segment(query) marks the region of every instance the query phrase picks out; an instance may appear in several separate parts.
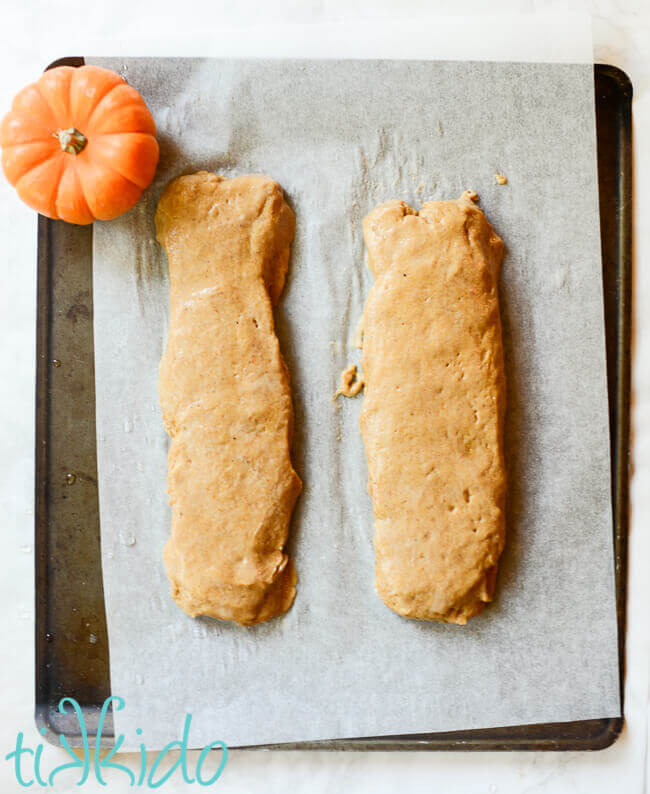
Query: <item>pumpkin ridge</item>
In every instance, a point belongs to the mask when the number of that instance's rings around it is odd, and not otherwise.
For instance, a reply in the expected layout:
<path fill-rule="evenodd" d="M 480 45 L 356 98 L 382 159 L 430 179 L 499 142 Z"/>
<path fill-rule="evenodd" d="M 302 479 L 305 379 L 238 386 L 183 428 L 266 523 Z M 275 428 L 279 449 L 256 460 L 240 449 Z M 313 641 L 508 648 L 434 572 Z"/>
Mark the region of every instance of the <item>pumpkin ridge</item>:
<path fill-rule="evenodd" d="M 93 151 L 93 158 L 103 166 L 109 170 L 115 173 L 126 181 L 130 183 L 142 191 L 144 189 L 130 178 L 124 174 L 117 168 L 112 164 L 108 162 L 99 154 L 95 151 Z"/>
<path fill-rule="evenodd" d="M 72 118 L 73 124 L 81 133 L 87 137 L 89 136 L 90 126 L 92 117 L 99 104 L 117 87 L 126 83 L 125 78 L 120 78 L 122 81 L 109 86 L 107 91 L 101 95 L 97 94 L 93 99 L 94 104 L 86 120 L 82 125 L 85 128 L 81 130 L 78 122 L 77 112 L 73 112 L 72 101 L 73 94 L 78 90 L 75 83 L 76 73 L 70 82 L 70 111 Z M 86 67 L 82 66 L 76 71 L 77 75 Z M 101 67 L 95 67 L 103 71 L 111 71 L 106 70 Z M 117 77 L 121 77 L 116 72 L 112 72 Z"/>
<path fill-rule="evenodd" d="M 53 119 L 58 123 L 58 117 L 47 96 L 43 92 L 37 82 L 34 85 L 41 96 L 43 100 L 47 106 Z M 59 130 L 51 130 L 52 134 Z"/>
<path fill-rule="evenodd" d="M 98 153 L 97 149 L 93 148 L 93 157 L 104 166 L 135 186 L 142 191 L 150 184 L 150 182 L 144 187 L 133 180 L 112 163 L 107 160 L 100 151 Z M 131 134 L 142 135 L 150 135 L 147 133 L 136 133 L 126 132 L 124 133 L 108 133 L 105 135 L 98 135 L 93 139 L 96 141 L 103 137 L 110 137 L 114 135 L 127 135 Z"/>
<path fill-rule="evenodd" d="M 34 84 L 48 107 L 52 118 L 56 126 L 52 131 L 72 126 L 66 122 L 71 119 L 70 87 L 75 71 L 75 67 L 65 66 L 60 69 L 45 70 Z"/>
<path fill-rule="evenodd" d="M 90 169 L 99 167 L 113 174 L 127 186 L 129 190 L 133 190 L 137 195 L 133 202 L 129 203 L 119 214 L 132 208 L 143 192 L 141 188 L 129 179 L 123 176 L 114 168 L 105 164 L 98 158 L 93 157 L 89 162 Z M 88 193 L 84 189 L 84 196 L 93 215 L 99 220 L 108 220 L 117 216 L 113 214 L 102 218 L 103 212 L 100 205 L 98 205 L 88 197 Z M 80 159 L 76 161 L 77 173 L 80 180 L 83 184 L 84 178 L 82 168 L 86 168 L 84 159 Z M 92 186 L 92 180 L 89 184 Z"/>
<path fill-rule="evenodd" d="M 34 169 L 41 166 L 43 163 L 57 153 L 57 149 L 53 149 L 46 152 L 42 158 L 35 162 L 22 172 L 15 185 L 17 185 L 20 180 Z M 41 146 L 48 141 L 36 140 L 23 143 L 16 143 L 9 146 L 3 146 L 1 150 L 5 151 L 16 146 L 31 146 L 36 145 Z"/>
<path fill-rule="evenodd" d="M 88 213 L 92 216 L 93 214 L 87 199 L 82 181 L 81 180 L 76 167 L 76 162 L 73 162 L 69 167 L 73 174 L 78 189 L 82 197 Z M 63 180 L 61 176 L 58 182 L 55 196 L 53 202 L 57 213 L 61 218 L 61 213 L 59 207 L 59 196 Z"/>
<path fill-rule="evenodd" d="M 58 174 L 51 191 L 48 203 L 49 207 L 54 206 L 54 211 L 51 217 L 56 220 L 59 220 L 60 218 L 53 203 L 53 199 L 58 190 L 65 164 L 63 161 L 59 161 L 58 170 Z M 20 196 L 21 187 L 21 183 L 38 167 L 44 166 L 47 160 L 52 158 L 47 158 L 38 165 L 28 170 L 16 181 L 15 187 Z"/>
<path fill-rule="evenodd" d="M 93 118 L 103 101 L 116 89 L 124 85 L 128 85 L 125 80 L 123 83 L 119 83 L 112 86 L 110 88 L 96 103 L 88 117 L 87 124 L 89 129 L 94 123 Z M 139 104 L 137 101 L 132 104 Z"/>
<path fill-rule="evenodd" d="M 95 216 L 95 211 L 91 204 L 89 200 L 86 192 L 86 188 L 83 180 L 76 166 L 76 160 L 74 164 L 75 175 L 77 182 L 80 187 L 80 191 L 87 206 L 92 215 Z"/>
<path fill-rule="evenodd" d="M 108 132 L 100 132 L 92 135 L 95 139 L 106 135 L 119 135 L 136 133 L 137 134 L 150 135 L 156 138 L 155 134 L 148 130 L 144 129 L 125 129 L 123 130 Z M 134 101 L 122 106 L 122 110 L 129 108 L 144 110 L 151 115 L 147 107 L 139 101 Z M 94 119 L 92 122 L 93 126 L 97 123 Z M 95 112 L 94 110 L 92 116 L 94 116 Z"/>
<path fill-rule="evenodd" d="M 50 143 L 50 136 L 45 138 L 36 138 L 32 140 L 26 141 L 16 141 L 12 143 L 1 145 L 0 148 L 4 151 L 11 149 L 17 146 L 29 146 L 35 144 L 42 145 L 46 143 Z M 53 147 L 51 154 L 57 151 L 57 147 Z M 54 140 L 52 137 L 52 141 Z"/>
<path fill-rule="evenodd" d="M 49 129 L 48 119 L 43 118 L 41 114 L 46 113 L 53 121 L 54 119 L 51 107 L 45 100 L 37 85 L 32 83 L 17 94 L 13 99 L 10 111 L 5 118 L 9 117 L 27 119 L 35 119 L 38 124 Z M 39 107 L 34 107 L 34 103 L 38 101 L 40 97 Z"/>
<path fill-rule="evenodd" d="M 123 85 L 129 85 L 123 77 L 121 82 L 111 86 L 106 93 L 101 95 L 99 98 L 95 97 L 95 103 L 86 120 L 85 126 L 89 133 L 93 122 L 93 117 L 97 109 L 106 98 L 108 96 L 113 93 L 113 91 Z"/>

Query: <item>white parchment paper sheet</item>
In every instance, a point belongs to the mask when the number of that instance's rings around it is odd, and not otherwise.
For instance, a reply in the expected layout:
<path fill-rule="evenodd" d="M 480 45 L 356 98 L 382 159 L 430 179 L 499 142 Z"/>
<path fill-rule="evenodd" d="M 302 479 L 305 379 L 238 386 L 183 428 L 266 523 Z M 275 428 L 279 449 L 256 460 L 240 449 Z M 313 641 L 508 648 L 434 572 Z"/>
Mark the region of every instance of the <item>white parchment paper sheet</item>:
<path fill-rule="evenodd" d="M 186 711 L 193 713 L 192 746 L 219 738 L 231 745 L 460 729 L 613 716 L 620 714 L 613 567 L 608 428 L 594 121 L 593 70 L 589 65 L 373 61 L 94 60 L 119 71 L 144 94 L 158 125 L 162 159 L 155 182 L 137 208 L 116 221 L 94 226 L 94 303 L 98 454 L 103 567 L 110 645 L 112 691 L 126 699 L 126 709 L 115 715 L 117 733 L 127 733 L 126 747 L 137 747 L 139 726 L 150 749 L 180 737 Z M 501 288 L 508 382 L 507 444 L 509 476 L 508 538 L 493 605 L 463 628 L 403 620 L 383 606 L 373 589 L 372 509 L 365 488 L 367 473 L 357 419 L 363 397 L 334 406 L 331 400 L 341 368 L 360 357 L 351 340 L 371 279 L 363 263 L 361 218 L 379 202 L 398 196 L 419 207 L 424 200 L 456 198 L 467 187 L 478 191 L 484 211 L 507 245 Z M 168 322 L 167 260 L 154 239 L 153 217 L 160 190 L 173 177 L 204 168 L 228 175 L 264 171 L 282 184 L 298 220 L 286 290 L 277 311 L 277 329 L 292 378 L 296 418 L 294 462 L 305 486 L 293 522 L 290 547 L 300 577 L 295 605 L 285 616 L 252 629 L 186 616 L 172 602 L 161 558 L 170 523 L 165 484 L 168 441 L 162 426 L 155 385 Z M 505 187 L 493 184 L 497 171 L 509 177 Z"/>

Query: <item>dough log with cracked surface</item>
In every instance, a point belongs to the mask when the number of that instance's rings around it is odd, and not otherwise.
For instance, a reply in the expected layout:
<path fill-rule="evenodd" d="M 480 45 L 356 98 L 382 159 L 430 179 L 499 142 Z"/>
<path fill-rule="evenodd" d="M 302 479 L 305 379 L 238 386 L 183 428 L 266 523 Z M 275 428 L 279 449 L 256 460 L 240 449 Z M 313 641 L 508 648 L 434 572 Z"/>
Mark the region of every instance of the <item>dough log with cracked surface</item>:
<path fill-rule="evenodd" d="M 284 199 L 280 186 L 268 177 L 255 175 L 226 179 L 211 173 L 202 172 L 176 179 L 163 192 L 156 214 L 157 238 L 168 254 L 170 278 L 170 326 L 159 374 L 159 394 L 165 427 L 172 439 L 168 458 L 168 490 L 172 512 L 172 531 L 163 554 L 173 596 L 179 606 L 191 616 L 206 615 L 247 625 L 265 621 L 286 611 L 294 600 L 296 577 L 293 563 L 284 550 L 292 512 L 302 485 L 290 460 L 293 415 L 288 376 L 274 329 L 273 307 L 282 292 L 295 228 L 294 214 Z"/>
<path fill-rule="evenodd" d="M 368 488 L 374 508 L 377 592 L 388 607 L 404 617 L 464 624 L 492 599 L 499 556 L 504 546 L 505 472 L 503 450 L 505 387 L 498 288 L 503 245 L 469 192 L 459 200 L 425 203 L 419 213 L 402 201 L 391 201 L 376 208 L 363 221 L 369 266 L 375 278 L 364 309 L 363 369 L 366 387 L 361 423 L 369 470 Z"/>

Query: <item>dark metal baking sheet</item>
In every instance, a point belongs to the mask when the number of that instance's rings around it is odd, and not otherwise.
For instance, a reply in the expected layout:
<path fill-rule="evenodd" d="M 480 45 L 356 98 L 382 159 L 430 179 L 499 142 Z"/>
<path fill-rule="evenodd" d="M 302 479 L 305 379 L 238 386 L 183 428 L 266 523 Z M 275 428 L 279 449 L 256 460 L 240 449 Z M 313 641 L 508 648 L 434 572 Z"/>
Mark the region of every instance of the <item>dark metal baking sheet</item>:
<path fill-rule="evenodd" d="M 101 569 L 96 452 L 92 301 L 92 227 L 78 227 L 38 216 L 35 525 L 35 571 L 36 723 L 55 744 L 63 732 L 74 747 L 82 744 L 76 717 L 58 713 L 58 703 L 63 696 L 73 697 L 81 704 L 89 738 L 96 736 L 99 709 L 110 692 L 109 654 Z M 612 479 L 621 691 L 624 667 L 628 501 L 632 220 L 631 83 L 625 74 L 613 66 L 595 65 L 595 76 L 602 253 L 604 287 L 612 468 Z M 593 750 L 609 746 L 622 730 L 623 718 L 449 732 L 271 745 L 283 749 L 400 750 Z M 112 745 L 113 727 L 110 712 L 103 731 L 102 745 Z M 65 58 L 51 65 L 82 65 L 83 58 Z"/>

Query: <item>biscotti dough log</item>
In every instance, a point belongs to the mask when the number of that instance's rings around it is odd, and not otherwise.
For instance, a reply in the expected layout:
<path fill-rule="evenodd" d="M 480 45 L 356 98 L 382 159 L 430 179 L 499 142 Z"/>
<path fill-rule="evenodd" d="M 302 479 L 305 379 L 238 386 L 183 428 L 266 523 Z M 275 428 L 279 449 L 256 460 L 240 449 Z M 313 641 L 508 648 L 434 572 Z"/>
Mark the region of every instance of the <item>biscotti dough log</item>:
<path fill-rule="evenodd" d="M 164 558 L 173 596 L 180 607 L 191 616 L 206 615 L 247 625 L 265 621 L 287 610 L 294 600 L 296 577 L 293 563 L 284 550 L 291 514 L 302 485 L 289 459 L 293 416 L 288 377 L 275 332 L 272 309 L 283 288 L 296 222 L 279 185 L 264 175 L 250 175 L 227 180 L 214 174 L 202 172 L 176 179 L 163 192 L 156 214 L 157 238 L 168 254 L 170 278 L 170 319 L 168 339 L 159 374 L 159 394 L 165 427 L 172 439 L 169 455 L 168 490 L 172 512 L 171 536 L 166 545 Z"/>
<path fill-rule="evenodd" d="M 375 513 L 376 589 L 387 606 L 404 617 L 464 624 L 492 599 L 498 560 L 504 545 L 505 481 L 503 443 L 505 388 L 500 318 L 497 288 L 503 245 L 469 193 L 457 201 L 425 203 L 419 213 L 401 201 L 391 201 L 376 208 L 363 220 L 369 267 L 376 277 L 364 309 L 363 369 L 366 387 L 361 423 L 369 470 L 368 487 Z"/>

